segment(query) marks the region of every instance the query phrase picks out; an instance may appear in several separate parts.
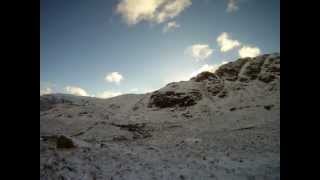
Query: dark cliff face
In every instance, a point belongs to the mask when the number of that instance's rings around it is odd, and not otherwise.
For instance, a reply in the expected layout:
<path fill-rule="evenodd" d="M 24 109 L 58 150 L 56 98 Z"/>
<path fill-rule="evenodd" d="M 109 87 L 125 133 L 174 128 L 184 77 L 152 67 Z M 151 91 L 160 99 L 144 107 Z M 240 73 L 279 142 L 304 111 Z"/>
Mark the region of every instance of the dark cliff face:
<path fill-rule="evenodd" d="M 216 74 L 206 71 L 204 72 L 203 72 L 199 74 L 195 77 L 191 78 L 191 80 L 197 82 L 201 82 L 206 80 L 211 81 L 220 81 L 218 76 Z"/>
<path fill-rule="evenodd" d="M 232 81 L 236 81 L 238 78 L 240 71 L 245 64 L 251 59 L 249 58 L 245 58 L 241 59 L 236 60 L 238 61 L 227 63 L 229 64 L 222 65 L 218 70 L 214 73 L 220 77 L 222 77 L 226 80 Z"/>
<path fill-rule="evenodd" d="M 258 79 L 263 81 L 264 77 L 269 76 L 276 77 L 277 75 L 280 79 L 280 54 L 270 54 L 272 55 L 265 54 L 267 55 L 258 56 L 254 58 L 245 58 L 239 59 L 235 61 L 221 66 L 215 73 L 216 75 L 225 80 L 232 81 L 236 81 L 247 82 Z"/>
<path fill-rule="evenodd" d="M 151 96 L 150 101 L 148 105 L 148 107 L 152 107 L 165 108 L 178 106 L 179 107 L 185 107 L 195 105 L 197 101 L 201 99 L 202 97 L 201 93 L 197 91 L 186 93 L 182 93 L 171 91 L 162 92 L 156 91 Z"/>
<path fill-rule="evenodd" d="M 217 69 L 215 73 L 207 72 L 203 72 L 194 77 L 190 79 L 190 82 L 200 83 L 199 86 L 205 87 L 205 93 L 206 93 L 212 96 L 217 96 L 221 98 L 225 97 L 229 93 L 224 89 L 226 81 L 229 83 L 249 83 L 256 80 L 260 81 L 264 83 L 269 83 L 280 77 L 280 54 L 265 54 L 267 55 L 258 56 L 254 58 L 242 58 L 232 62 L 223 65 Z M 199 88 L 191 90 L 193 91 L 181 92 L 178 91 L 174 88 L 179 86 L 179 83 L 171 83 L 167 85 L 173 87 L 173 89 L 165 91 L 156 91 L 152 93 L 148 106 L 149 107 L 165 108 L 178 107 L 184 107 L 196 105 L 198 101 L 202 100 L 203 93 Z"/>

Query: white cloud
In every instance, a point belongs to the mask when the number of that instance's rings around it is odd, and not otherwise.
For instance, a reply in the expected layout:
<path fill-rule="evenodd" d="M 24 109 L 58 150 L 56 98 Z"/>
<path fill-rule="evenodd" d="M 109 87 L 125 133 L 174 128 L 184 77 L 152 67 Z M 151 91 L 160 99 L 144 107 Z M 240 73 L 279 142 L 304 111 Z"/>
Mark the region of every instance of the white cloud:
<path fill-rule="evenodd" d="M 211 65 L 207 64 L 202 65 L 200 68 L 195 71 L 191 73 L 188 79 L 189 79 L 196 76 L 197 75 L 202 72 L 206 71 L 214 73 L 220 66 L 226 63 L 227 62 L 223 62 L 220 64 L 215 64 Z"/>
<path fill-rule="evenodd" d="M 120 80 L 121 81 L 123 80 L 123 76 L 119 73 L 117 72 L 113 72 L 111 73 L 107 75 L 106 74 L 105 80 L 109 82 L 115 82 L 116 84 L 120 84 Z"/>
<path fill-rule="evenodd" d="M 166 4 L 160 10 L 157 14 L 156 17 L 156 21 L 159 23 L 161 23 L 169 19 L 171 19 L 179 15 L 185 8 L 190 6 L 192 4 L 191 1 L 192 0 L 165 0 L 166 2 Z"/>
<path fill-rule="evenodd" d="M 51 88 L 47 87 L 48 88 L 40 89 L 40 97 L 42 95 L 51 94 L 53 92 Z"/>
<path fill-rule="evenodd" d="M 180 25 L 174 21 L 170 21 L 172 22 L 169 22 L 164 26 L 163 31 L 164 33 L 169 32 L 169 31 L 180 27 Z"/>
<path fill-rule="evenodd" d="M 222 34 L 217 37 L 217 42 L 220 47 L 220 51 L 222 52 L 226 52 L 233 49 L 234 48 L 240 46 L 240 42 L 236 40 L 232 40 L 229 36 L 229 34 L 225 32 L 222 33 Z"/>
<path fill-rule="evenodd" d="M 210 48 L 209 45 L 203 44 L 195 44 L 189 47 L 185 50 L 185 53 L 192 56 L 196 61 L 203 60 L 207 58 L 212 54 L 213 50 L 213 49 Z"/>
<path fill-rule="evenodd" d="M 108 98 L 109 98 L 113 97 L 118 96 L 123 94 L 120 92 L 105 91 L 101 93 L 96 96 L 96 97 L 105 99 Z"/>
<path fill-rule="evenodd" d="M 40 96 L 42 95 L 55 93 L 56 91 L 56 84 L 50 82 L 44 81 L 40 81 Z"/>
<path fill-rule="evenodd" d="M 194 70 L 193 72 L 189 73 L 181 73 L 177 72 L 168 77 L 169 78 L 164 79 L 164 83 L 167 84 L 172 82 L 187 81 L 196 76 L 202 72 L 207 71 L 214 73 L 220 66 L 225 64 L 229 62 L 227 61 L 223 61 L 219 64 L 211 64 L 213 65 L 205 64 L 203 65 L 199 68 Z"/>
<path fill-rule="evenodd" d="M 65 89 L 68 93 L 79 96 L 90 96 L 85 90 L 79 87 L 73 86 L 66 86 Z"/>
<path fill-rule="evenodd" d="M 242 58 L 247 57 L 254 57 L 258 56 L 261 52 L 259 48 L 257 47 L 243 46 L 238 52 L 240 57 Z"/>
<path fill-rule="evenodd" d="M 142 21 L 161 23 L 173 18 L 179 15 L 183 10 L 191 5 L 191 0 L 121 0 L 119 4 L 118 4 L 116 8 L 116 12 L 122 16 L 122 17 L 128 25 L 134 25 Z"/>
<path fill-rule="evenodd" d="M 233 12 L 238 10 L 239 8 L 237 4 L 238 2 L 238 0 L 228 0 L 227 8 L 227 12 Z"/>

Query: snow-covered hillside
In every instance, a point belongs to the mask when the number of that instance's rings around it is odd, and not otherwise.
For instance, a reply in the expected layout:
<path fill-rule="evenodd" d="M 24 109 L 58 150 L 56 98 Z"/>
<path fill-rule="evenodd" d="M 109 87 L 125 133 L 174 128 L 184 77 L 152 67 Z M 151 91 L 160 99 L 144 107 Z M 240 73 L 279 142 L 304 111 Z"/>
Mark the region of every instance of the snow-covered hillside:
<path fill-rule="evenodd" d="M 72 179 L 79 180 L 108 179 L 112 180 L 125 179 L 147 180 L 152 179 L 245 179 L 280 179 L 280 53 L 262 55 L 255 58 L 244 58 L 222 65 L 215 73 L 203 72 L 188 81 L 173 82 L 158 90 L 147 94 L 127 94 L 108 99 L 102 99 L 61 94 L 56 94 L 40 96 L 40 179 Z"/>

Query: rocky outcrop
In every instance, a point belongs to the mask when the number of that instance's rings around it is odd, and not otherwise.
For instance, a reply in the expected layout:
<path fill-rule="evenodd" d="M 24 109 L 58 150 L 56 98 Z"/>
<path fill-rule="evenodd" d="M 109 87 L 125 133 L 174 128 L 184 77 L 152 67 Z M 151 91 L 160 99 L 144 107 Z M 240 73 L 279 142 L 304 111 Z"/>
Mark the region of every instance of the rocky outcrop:
<path fill-rule="evenodd" d="M 55 148 L 60 149 L 68 149 L 75 148 L 77 147 L 74 141 L 70 138 L 64 135 L 52 135 L 48 136 L 44 136 L 40 137 L 40 140 L 44 141 L 49 142 L 54 145 L 55 145 Z"/>
<path fill-rule="evenodd" d="M 264 61 L 263 57 L 258 59 L 252 59 L 248 61 L 246 65 L 243 69 L 243 71 L 242 75 L 246 77 L 249 80 L 255 80 L 258 76 L 261 71 L 261 66 L 263 65 Z"/>
<path fill-rule="evenodd" d="M 156 91 L 151 95 L 150 100 L 148 106 L 149 107 L 167 108 L 172 107 L 186 107 L 194 105 L 198 102 L 197 101 L 201 100 L 202 96 L 200 92 L 195 91 L 186 93 L 182 92 L 167 91 L 165 92 Z"/>
<path fill-rule="evenodd" d="M 240 59 L 236 60 L 238 61 L 230 62 L 228 63 L 223 65 L 216 70 L 215 74 L 216 74 L 220 77 L 226 80 L 231 81 L 236 81 L 238 78 L 238 76 L 242 67 L 251 59 L 249 58 L 244 58 Z"/>
<path fill-rule="evenodd" d="M 239 59 L 233 62 L 231 62 L 221 66 L 215 73 L 219 78 L 230 81 L 234 81 L 238 80 L 241 82 L 245 82 L 247 83 L 253 80 L 257 79 L 263 82 L 268 83 L 272 81 L 276 78 L 279 78 L 280 74 L 280 54 L 273 54 L 271 55 L 267 54 L 253 58 L 245 58 Z"/>
<path fill-rule="evenodd" d="M 276 78 L 280 78 L 280 55 L 276 54 L 270 55 L 267 54 L 253 58 L 241 58 L 233 62 L 228 63 L 223 65 L 217 69 L 215 73 L 207 72 L 203 72 L 194 77 L 190 79 L 190 82 L 199 83 L 203 86 L 205 91 L 211 96 L 216 96 L 220 98 L 226 97 L 229 92 L 225 88 L 225 80 L 231 83 L 237 81 L 243 83 L 248 83 L 255 80 L 258 80 L 265 83 L 269 83 L 276 79 Z M 198 101 L 202 99 L 202 93 L 199 89 L 193 90 L 185 90 L 181 93 L 178 89 L 183 87 L 177 83 L 171 83 L 167 85 L 168 89 L 156 91 L 151 94 L 148 107 L 168 108 L 175 107 L 185 107 L 192 106 L 196 105 Z M 237 89 L 241 89 L 240 85 Z"/>
<path fill-rule="evenodd" d="M 203 72 L 199 74 L 195 77 L 191 78 L 191 80 L 197 82 L 210 81 L 214 83 L 220 82 L 219 78 L 216 74 L 206 71 L 204 72 Z"/>
<path fill-rule="evenodd" d="M 66 149 L 75 148 L 76 146 L 73 141 L 73 140 L 63 135 L 59 136 L 58 135 L 56 142 L 57 148 L 60 149 Z"/>

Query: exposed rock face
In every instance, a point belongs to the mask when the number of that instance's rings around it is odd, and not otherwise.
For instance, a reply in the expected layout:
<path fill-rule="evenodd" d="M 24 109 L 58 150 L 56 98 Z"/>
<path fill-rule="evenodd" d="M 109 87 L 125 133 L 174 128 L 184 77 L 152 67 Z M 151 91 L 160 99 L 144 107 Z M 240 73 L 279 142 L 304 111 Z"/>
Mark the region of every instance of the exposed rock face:
<path fill-rule="evenodd" d="M 268 55 L 264 55 L 253 58 L 248 58 L 238 59 L 237 61 L 231 62 L 220 67 L 215 73 L 217 75 L 221 78 L 230 81 L 234 81 L 238 80 L 241 82 L 249 82 L 250 80 L 254 80 L 258 78 L 260 80 L 264 82 L 268 83 L 273 80 L 276 76 L 280 76 L 280 54 L 274 54 L 270 55 L 266 54 Z"/>
<path fill-rule="evenodd" d="M 128 179 L 138 180 L 163 179 L 280 179 L 280 54 L 267 54 L 253 58 L 244 58 L 222 65 L 215 73 L 207 72 L 201 73 L 187 81 L 176 82 L 168 84 L 164 87 L 152 93 L 136 95 L 129 94 L 107 99 L 80 97 L 59 94 L 40 96 L 40 179 L 45 180 L 58 179 L 83 180 Z"/>
<path fill-rule="evenodd" d="M 204 86 L 206 91 L 212 96 L 217 96 L 221 98 L 225 97 L 228 94 L 226 90 L 224 90 L 224 81 L 238 81 L 246 83 L 257 79 L 265 83 L 269 83 L 280 75 L 280 60 L 279 55 L 275 54 L 271 56 L 267 55 L 260 56 L 255 58 L 248 58 L 238 59 L 237 61 L 231 62 L 220 67 L 215 73 L 207 72 L 203 72 L 194 77 L 189 80 L 195 82 L 200 83 Z M 201 100 L 202 96 L 199 90 L 194 91 L 180 92 L 176 92 L 173 90 L 167 91 L 156 91 L 151 95 L 150 100 L 148 107 L 169 108 L 178 106 L 179 107 L 186 107 L 196 105 L 197 101 Z M 175 88 L 179 85 L 171 83 L 167 85 L 172 88 Z"/>
<path fill-rule="evenodd" d="M 253 80 L 256 79 L 261 71 L 261 66 L 263 65 L 264 61 L 264 59 L 262 58 L 258 58 L 260 59 L 248 61 L 250 62 L 248 64 L 244 71 L 244 75 L 245 75 L 251 79 L 249 80 Z"/>
<path fill-rule="evenodd" d="M 55 148 L 60 149 L 65 149 L 76 148 L 76 144 L 74 142 L 71 138 L 64 135 L 53 135 L 49 136 L 43 136 L 39 138 L 43 141 L 49 142 L 55 146 Z"/>
<path fill-rule="evenodd" d="M 244 64 L 248 62 L 251 59 L 249 58 L 244 58 L 233 62 L 230 62 L 221 66 L 215 73 L 220 77 L 222 77 L 227 80 L 232 81 L 236 81 L 240 72 L 240 71 Z"/>
<path fill-rule="evenodd" d="M 216 82 L 220 82 L 219 78 L 216 74 L 215 74 L 207 71 L 203 72 L 197 75 L 196 77 L 190 79 L 196 82 L 201 82 L 206 80 L 207 81 L 211 81 L 215 83 Z"/>
<path fill-rule="evenodd" d="M 263 74 L 259 76 L 259 80 L 266 83 L 270 83 L 272 81 L 276 78 L 276 76 L 272 74 L 269 74 L 265 73 L 267 74 Z"/>
<path fill-rule="evenodd" d="M 72 140 L 72 139 L 69 138 L 63 135 L 59 136 L 58 135 L 56 142 L 57 148 L 60 149 L 67 149 L 74 148 L 76 147 Z"/>
<path fill-rule="evenodd" d="M 168 108 L 171 107 L 186 107 L 194 105 L 200 100 L 202 96 L 201 95 L 199 92 L 195 91 L 187 93 L 170 91 L 162 92 L 156 91 L 151 95 L 150 100 L 148 107 Z"/>

